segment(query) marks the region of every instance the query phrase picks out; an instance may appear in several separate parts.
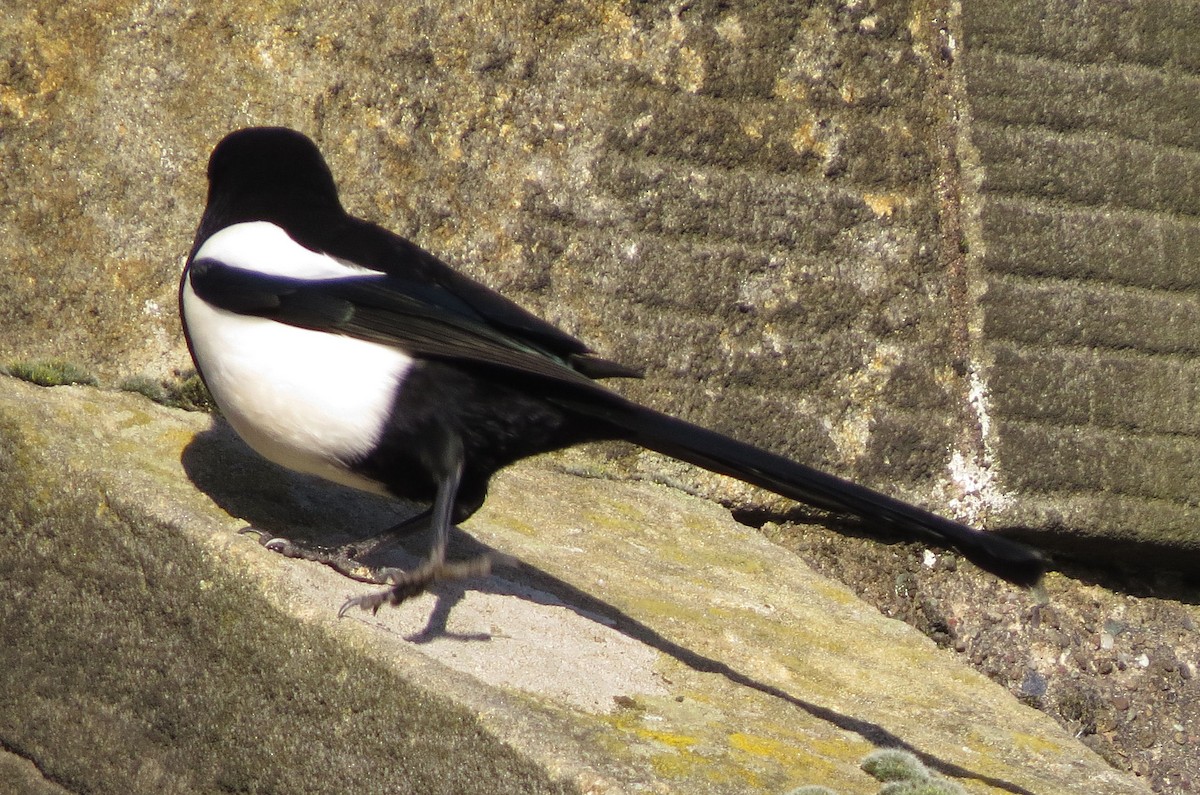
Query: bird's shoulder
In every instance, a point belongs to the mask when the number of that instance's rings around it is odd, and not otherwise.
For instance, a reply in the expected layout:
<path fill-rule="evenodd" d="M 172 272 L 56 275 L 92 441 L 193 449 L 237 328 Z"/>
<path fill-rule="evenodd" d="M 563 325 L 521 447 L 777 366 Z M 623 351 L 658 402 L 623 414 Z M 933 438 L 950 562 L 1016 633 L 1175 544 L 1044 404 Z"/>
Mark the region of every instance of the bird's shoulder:
<path fill-rule="evenodd" d="M 338 235 L 326 244 L 330 255 L 383 273 L 424 293 L 426 299 L 449 311 L 458 311 L 502 333 L 564 361 L 591 378 L 624 377 L 641 377 L 640 371 L 600 357 L 583 341 L 536 315 L 509 298 L 457 270 L 417 244 L 374 223 L 349 216 Z"/>

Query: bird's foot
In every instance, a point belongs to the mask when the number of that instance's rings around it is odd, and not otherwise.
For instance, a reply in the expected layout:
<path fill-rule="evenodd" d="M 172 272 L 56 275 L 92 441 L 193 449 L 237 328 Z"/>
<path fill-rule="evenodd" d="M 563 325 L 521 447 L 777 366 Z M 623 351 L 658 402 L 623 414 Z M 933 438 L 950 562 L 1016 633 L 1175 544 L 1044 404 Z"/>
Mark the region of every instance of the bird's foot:
<path fill-rule="evenodd" d="M 288 557 L 317 562 L 329 566 L 343 575 L 362 582 L 384 585 L 394 581 L 388 578 L 393 569 L 375 568 L 360 562 L 357 558 L 362 552 L 361 545 L 351 544 L 338 547 L 302 546 L 282 537 L 276 536 L 259 528 L 247 527 L 239 531 L 240 534 L 253 535 L 262 546 Z"/>
<path fill-rule="evenodd" d="M 409 571 L 393 570 L 387 575 L 393 584 L 389 589 L 349 599 L 340 608 L 338 615 L 342 618 L 353 606 L 376 614 L 384 603 L 397 605 L 424 592 L 436 583 L 486 576 L 491 572 L 493 561 L 490 555 L 482 555 L 465 561 L 449 562 L 427 561 L 417 568 Z"/>

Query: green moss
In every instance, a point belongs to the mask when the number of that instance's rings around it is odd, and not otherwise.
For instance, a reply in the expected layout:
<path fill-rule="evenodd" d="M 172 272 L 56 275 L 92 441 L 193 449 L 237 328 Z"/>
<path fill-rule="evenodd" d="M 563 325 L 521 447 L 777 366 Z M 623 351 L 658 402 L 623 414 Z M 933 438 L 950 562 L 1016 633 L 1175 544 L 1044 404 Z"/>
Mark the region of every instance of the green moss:
<path fill-rule="evenodd" d="M 120 390 L 141 394 L 154 402 L 163 403 L 166 397 L 166 393 L 161 381 L 145 376 L 138 375 L 124 379 L 117 385 Z"/>
<path fill-rule="evenodd" d="M 97 381 L 92 375 L 73 363 L 59 359 L 24 362 L 14 362 L 3 368 L 4 372 L 11 376 L 43 386 L 54 386 L 75 384 L 96 385 Z"/>
<path fill-rule="evenodd" d="M 127 378 L 118 385 L 121 390 L 141 394 L 153 401 L 167 406 L 192 411 L 214 411 L 215 404 L 203 381 L 193 369 L 181 372 L 177 371 L 170 379 L 157 379 L 140 375 Z"/>

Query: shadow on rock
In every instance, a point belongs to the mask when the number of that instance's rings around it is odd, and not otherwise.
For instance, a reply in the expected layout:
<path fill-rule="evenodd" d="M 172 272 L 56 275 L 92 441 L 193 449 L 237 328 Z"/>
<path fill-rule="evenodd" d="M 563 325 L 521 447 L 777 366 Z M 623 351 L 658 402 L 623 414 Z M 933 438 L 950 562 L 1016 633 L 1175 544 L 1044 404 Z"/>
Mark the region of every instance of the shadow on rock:
<path fill-rule="evenodd" d="M 297 474 L 270 463 L 251 451 L 224 422 L 217 422 L 213 428 L 197 435 L 182 453 L 182 464 L 189 478 L 224 510 L 259 529 L 303 545 L 326 547 L 363 541 L 419 511 L 424 506 L 408 505 Z M 858 735 L 876 746 L 907 749 L 936 771 L 952 777 L 970 779 L 1019 795 L 1031 795 L 1028 790 L 1010 782 L 974 772 L 915 747 L 882 726 L 809 702 L 777 686 L 757 680 L 725 662 L 700 654 L 674 641 L 611 604 L 533 566 L 516 562 L 502 565 L 490 578 L 439 584 L 430 590 L 437 599 L 424 629 L 406 639 L 417 644 L 445 637 L 466 641 L 487 641 L 486 635 L 462 635 L 448 630 L 449 615 L 469 590 L 519 598 L 540 604 L 565 607 L 592 621 L 599 621 L 699 672 L 719 675 L 740 686 L 750 688 L 803 710 L 817 718 Z M 428 540 L 418 534 L 388 550 L 386 559 L 371 561 L 378 565 L 412 566 L 428 548 Z M 448 551 L 451 558 L 466 558 L 495 551 L 456 528 Z"/>
<path fill-rule="evenodd" d="M 198 489 L 208 495 L 227 513 L 262 531 L 287 538 L 299 544 L 334 546 L 368 539 L 418 511 L 420 507 L 373 495 L 293 472 L 269 462 L 252 451 L 225 422 L 217 420 L 212 428 L 196 435 L 183 451 L 181 461 L 186 474 Z"/>

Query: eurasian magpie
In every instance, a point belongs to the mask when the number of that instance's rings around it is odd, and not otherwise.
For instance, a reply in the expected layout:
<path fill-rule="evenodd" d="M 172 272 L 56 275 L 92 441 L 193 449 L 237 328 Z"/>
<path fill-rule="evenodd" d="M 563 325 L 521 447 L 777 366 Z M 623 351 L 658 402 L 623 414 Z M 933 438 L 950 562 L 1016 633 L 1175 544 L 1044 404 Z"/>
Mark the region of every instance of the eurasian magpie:
<path fill-rule="evenodd" d="M 633 370 L 595 355 L 585 344 L 447 265 L 410 241 L 343 210 L 331 171 L 311 139 L 286 128 L 249 128 L 231 133 L 215 147 L 208 165 L 209 197 L 180 283 L 180 308 L 186 340 L 198 371 L 228 422 L 255 451 L 280 465 L 364 490 L 432 505 L 420 518 L 435 530 L 430 556 L 419 569 L 393 576 L 389 590 L 348 602 L 372 609 L 419 593 L 435 581 L 488 571 L 487 560 L 449 565 L 444 555 L 450 527 L 470 517 L 483 504 L 491 475 L 521 458 L 589 441 L 625 440 L 828 511 L 851 514 L 960 551 L 982 568 L 1017 584 L 1032 585 L 1044 570 L 1039 552 L 627 400 L 596 382 L 598 378 L 638 376 Z"/>

